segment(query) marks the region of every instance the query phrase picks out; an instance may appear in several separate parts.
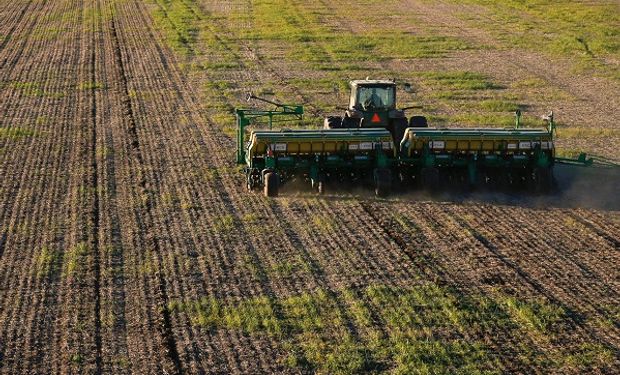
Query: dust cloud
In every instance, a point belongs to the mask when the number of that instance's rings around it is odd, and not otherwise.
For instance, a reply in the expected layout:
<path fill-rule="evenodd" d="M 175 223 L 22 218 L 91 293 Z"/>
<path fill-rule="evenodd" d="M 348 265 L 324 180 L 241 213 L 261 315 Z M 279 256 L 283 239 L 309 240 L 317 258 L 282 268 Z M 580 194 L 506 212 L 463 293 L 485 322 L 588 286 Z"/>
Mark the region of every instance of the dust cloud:
<path fill-rule="evenodd" d="M 544 194 L 528 192 L 526 188 L 520 189 L 500 189 L 494 186 L 486 187 L 478 187 L 472 191 L 464 191 L 459 187 L 448 188 L 442 191 L 432 194 L 419 188 L 408 186 L 398 186 L 386 200 L 393 201 L 431 201 L 449 203 L 466 203 L 497 204 L 538 208 L 574 208 L 595 209 L 609 211 L 620 211 L 620 168 L 588 167 L 565 165 L 555 165 L 554 170 L 555 183 L 552 192 Z M 384 199 L 374 197 L 374 190 L 370 187 L 348 182 L 328 181 L 326 185 L 326 198 L 343 198 Z M 282 192 L 287 195 L 299 197 L 316 195 L 307 187 L 305 182 L 297 180 L 290 184 L 286 184 Z"/>

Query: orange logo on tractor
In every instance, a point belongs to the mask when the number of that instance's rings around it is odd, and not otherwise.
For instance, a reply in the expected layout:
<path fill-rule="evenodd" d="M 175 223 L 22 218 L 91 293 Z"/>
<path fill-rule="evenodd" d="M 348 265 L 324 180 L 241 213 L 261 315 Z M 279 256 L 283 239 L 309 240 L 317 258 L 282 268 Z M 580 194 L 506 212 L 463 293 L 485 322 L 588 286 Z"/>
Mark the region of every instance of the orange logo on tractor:
<path fill-rule="evenodd" d="M 373 123 L 377 123 L 381 122 L 379 115 L 376 113 L 375 113 L 372 118 L 371 121 Z"/>

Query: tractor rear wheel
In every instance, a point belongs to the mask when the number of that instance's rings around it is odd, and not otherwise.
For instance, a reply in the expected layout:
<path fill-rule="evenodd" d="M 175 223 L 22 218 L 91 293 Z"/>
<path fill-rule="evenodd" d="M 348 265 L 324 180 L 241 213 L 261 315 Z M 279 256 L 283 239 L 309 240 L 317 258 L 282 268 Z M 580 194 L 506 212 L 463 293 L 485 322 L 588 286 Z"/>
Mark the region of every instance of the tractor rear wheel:
<path fill-rule="evenodd" d="M 246 173 L 246 186 L 249 192 L 253 190 L 258 186 L 260 185 L 261 177 L 261 173 L 258 169 L 254 168 L 252 169 Z"/>
<path fill-rule="evenodd" d="M 338 129 L 342 127 L 342 118 L 339 116 L 329 116 L 324 119 L 324 129 Z"/>
<path fill-rule="evenodd" d="M 341 128 L 359 128 L 361 124 L 362 118 L 345 117 L 342 120 Z"/>
<path fill-rule="evenodd" d="M 424 116 L 411 116 L 410 120 L 409 121 L 409 127 L 428 127 L 428 122 L 426 117 Z"/>
<path fill-rule="evenodd" d="M 400 143 L 403 138 L 405 131 L 408 126 L 407 119 L 405 118 L 396 118 L 391 120 L 392 124 L 391 125 L 391 131 L 394 143 L 394 147 L 398 150 L 400 149 Z"/>
<path fill-rule="evenodd" d="M 267 197 L 275 197 L 278 195 L 279 183 L 279 175 L 275 172 L 269 172 L 264 175 L 264 195 Z"/>

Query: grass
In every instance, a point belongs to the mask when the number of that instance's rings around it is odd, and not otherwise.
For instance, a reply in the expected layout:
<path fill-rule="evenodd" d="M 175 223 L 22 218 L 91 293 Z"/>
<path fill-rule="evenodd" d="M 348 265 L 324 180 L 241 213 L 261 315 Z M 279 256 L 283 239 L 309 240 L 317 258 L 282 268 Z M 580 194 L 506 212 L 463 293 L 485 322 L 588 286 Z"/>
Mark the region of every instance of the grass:
<path fill-rule="evenodd" d="M 446 373 L 446 370 L 455 367 L 462 373 L 498 373 L 490 369 L 486 371 L 481 372 L 475 362 L 487 360 L 485 352 L 480 344 L 471 345 L 464 340 L 456 340 L 449 342 L 443 342 L 430 340 L 419 341 L 403 344 L 402 342 L 396 345 L 396 353 L 395 357 L 397 364 L 394 374 L 429 374 Z"/>
<path fill-rule="evenodd" d="M 313 226 L 317 228 L 319 231 L 323 232 L 327 232 L 331 231 L 335 229 L 335 222 L 332 218 L 320 217 L 316 217 L 312 218 Z"/>
<path fill-rule="evenodd" d="M 105 89 L 106 85 L 102 82 L 95 82 L 85 81 L 87 82 L 82 82 L 78 85 L 78 89 L 81 90 L 92 90 Z"/>
<path fill-rule="evenodd" d="M 247 254 L 242 257 L 242 262 L 241 264 L 243 268 L 247 269 L 249 274 L 256 280 L 260 282 L 265 282 L 268 280 L 268 276 L 259 259 L 249 254 Z M 256 234 L 258 231 L 254 229 L 250 229 L 251 231 L 255 231 Z"/>
<path fill-rule="evenodd" d="M 263 233 L 264 227 L 261 219 L 259 215 L 255 213 L 249 213 L 245 214 L 240 218 L 244 229 L 247 234 L 251 236 L 257 236 Z"/>
<path fill-rule="evenodd" d="M 0 127 L 0 139 L 6 139 L 17 140 L 26 137 L 30 137 L 35 135 L 35 132 L 31 130 L 20 127 Z"/>
<path fill-rule="evenodd" d="M 79 279 L 82 273 L 85 269 L 86 264 L 84 258 L 88 255 L 89 251 L 88 245 L 84 242 L 80 242 L 65 252 L 65 268 L 62 275 L 68 278 L 74 278 Z"/>
<path fill-rule="evenodd" d="M 161 0 L 151 0 L 158 6 L 153 15 L 155 25 L 167 39 L 169 45 L 176 51 L 188 56 L 192 55 L 196 53 L 195 45 L 197 40 L 199 31 L 198 24 L 199 20 L 196 11 L 189 5 L 194 5 L 192 0 L 181 1 Z"/>
<path fill-rule="evenodd" d="M 606 304 L 602 304 L 602 308 L 605 312 L 604 317 L 599 318 L 594 321 L 594 324 L 598 325 L 602 327 L 611 328 L 620 325 L 620 306 L 616 305 Z"/>
<path fill-rule="evenodd" d="M 501 368 L 497 358 L 497 350 L 508 355 L 512 352 L 524 363 L 536 363 L 547 371 L 569 367 L 580 370 L 603 364 L 612 354 L 609 349 L 594 342 L 569 343 L 564 347 L 534 347 L 529 335 L 544 335 L 550 338 L 568 328 L 570 319 L 562 306 L 538 299 L 531 300 L 501 294 L 481 295 L 463 295 L 433 283 L 426 283 L 405 288 L 382 285 L 371 285 L 365 288 L 328 291 L 323 289 L 279 299 L 262 296 L 235 302 L 206 297 L 198 301 L 174 301 L 167 305 L 169 309 L 187 313 L 194 324 L 213 330 L 238 330 L 250 335 L 264 335 L 277 338 L 286 354 L 281 363 L 294 369 L 304 372 L 348 374 L 388 370 L 401 374 L 471 373 L 489 374 L 499 373 Z M 499 339 L 506 347 L 489 348 L 489 342 L 475 339 L 485 335 Z"/>
<path fill-rule="evenodd" d="M 539 333 L 544 334 L 549 333 L 549 330 L 556 324 L 566 319 L 566 314 L 563 308 L 552 304 L 543 300 L 526 301 L 517 299 L 513 297 L 500 298 L 500 302 L 513 319 L 525 330 L 531 333 L 535 334 Z"/>
<path fill-rule="evenodd" d="M 253 224 L 258 224 L 260 220 L 260 218 L 258 214 L 254 213 L 250 213 L 243 215 L 241 219 L 246 225 L 248 224 L 252 225 Z"/>
<path fill-rule="evenodd" d="M 169 208 L 173 207 L 179 203 L 179 201 L 178 197 L 177 197 L 172 194 L 168 192 L 166 192 L 161 194 L 160 199 L 160 204 L 165 207 Z"/>
<path fill-rule="evenodd" d="M 432 107 L 439 106 L 456 107 L 461 112 L 472 110 L 488 112 L 512 112 L 522 106 L 514 102 L 514 96 L 506 94 L 504 87 L 497 84 L 489 77 L 480 73 L 469 71 L 429 71 L 416 74 L 413 80 L 418 81 L 421 89 L 428 92 L 424 99 L 428 103 L 425 107 L 427 112 L 433 112 Z"/>
<path fill-rule="evenodd" d="M 584 152 L 585 151 L 581 149 L 563 148 L 558 147 L 557 149 L 556 147 L 556 157 L 569 158 L 574 159 L 578 158 L 580 154 Z"/>
<path fill-rule="evenodd" d="M 84 360 L 84 356 L 80 353 L 73 353 L 75 354 L 71 355 L 70 360 L 73 364 L 78 364 L 76 365 L 82 364 L 82 363 Z"/>
<path fill-rule="evenodd" d="M 294 275 L 298 275 L 300 273 L 311 273 L 311 267 L 301 256 L 296 259 L 281 261 L 270 267 L 269 272 L 273 275 L 277 277 L 290 277 Z"/>
<path fill-rule="evenodd" d="M 582 343 L 575 352 L 565 357 L 561 358 L 561 365 L 566 368 L 576 369 L 596 367 L 602 367 L 606 364 L 612 363 L 614 359 L 614 355 L 611 349 L 608 348 L 601 344 L 595 343 Z"/>
<path fill-rule="evenodd" d="M 196 210 L 200 210 L 201 206 L 196 202 L 187 198 L 188 197 L 183 197 L 180 201 L 180 208 L 185 211 Z"/>
<path fill-rule="evenodd" d="M 198 301 L 189 303 L 181 303 L 172 301 L 168 305 L 168 309 L 175 310 L 189 311 L 193 322 L 198 325 L 209 328 L 222 327 L 232 329 L 238 329 L 247 333 L 262 331 L 278 336 L 282 333 L 278 322 L 275 316 L 272 305 L 267 297 L 259 297 L 244 301 L 234 306 L 228 306 L 224 305 L 218 300 L 213 298 L 205 297 Z"/>
<path fill-rule="evenodd" d="M 56 99 L 62 98 L 65 96 L 65 92 L 59 91 L 47 91 L 41 88 L 39 83 L 35 82 L 22 82 L 16 81 L 8 84 L 8 87 L 15 89 L 20 90 L 24 96 L 31 97 L 35 97 L 39 98 L 44 97 Z"/>
<path fill-rule="evenodd" d="M 144 250 L 143 260 L 142 258 L 141 262 L 136 267 L 139 273 L 146 275 L 153 275 L 159 269 L 155 261 L 155 256 L 153 250 L 149 248 Z"/>
<path fill-rule="evenodd" d="M 608 128 L 597 128 L 575 127 L 558 127 L 557 132 L 558 138 L 563 139 L 575 138 L 579 139 L 584 138 L 601 138 L 620 137 L 620 129 Z"/>
<path fill-rule="evenodd" d="M 471 126 L 494 127 L 515 127 L 515 119 L 514 114 L 508 113 L 463 113 L 456 115 L 432 115 L 428 116 L 429 122 L 430 123 L 436 126 Z M 541 127 L 545 126 L 539 118 L 527 115 L 523 115 L 522 119 L 521 126 L 526 127 Z"/>
<path fill-rule="evenodd" d="M 569 57 L 574 59 L 576 67 L 581 70 L 591 70 L 599 72 L 616 79 L 620 76 L 617 64 L 603 62 L 606 58 L 617 59 L 620 52 L 620 32 L 617 26 L 620 21 L 617 5 L 612 2 L 577 2 L 569 0 L 510 0 L 499 2 L 487 0 L 467 0 L 466 2 L 482 5 L 490 11 L 493 22 L 481 22 L 480 18 L 470 15 L 463 15 L 478 27 L 485 28 L 506 46 L 513 48 L 520 48 L 538 51 L 553 56 Z"/>
<path fill-rule="evenodd" d="M 36 97 L 40 97 L 45 95 L 45 92 L 40 88 L 38 83 L 34 82 L 13 82 L 11 85 L 12 88 L 21 90 L 25 96 Z"/>
<path fill-rule="evenodd" d="M 220 232 L 230 232 L 234 229 L 235 225 L 235 217 L 232 215 L 224 215 L 215 219 L 214 222 L 213 226 L 215 231 Z"/>
<path fill-rule="evenodd" d="M 445 56 L 448 52 L 472 48 L 465 41 L 444 35 L 429 34 L 425 35 L 416 35 L 391 29 L 387 30 L 383 28 L 370 29 L 366 32 L 352 32 L 341 25 L 329 25 L 324 22 L 328 15 L 317 10 L 304 1 L 269 0 L 256 2 L 252 9 L 252 14 L 236 13 L 231 15 L 237 23 L 247 22 L 252 27 L 240 30 L 240 37 L 245 40 L 265 41 L 286 46 L 290 60 L 308 63 L 316 69 L 339 70 L 351 62 L 378 61 L 397 58 L 403 59 Z"/>
<path fill-rule="evenodd" d="M 39 252 L 36 257 L 35 270 L 36 274 L 39 279 L 44 279 L 52 275 L 56 271 L 61 255 L 59 252 L 49 248 L 50 247 L 44 246 Z"/>
<path fill-rule="evenodd" d="M 495 112 L 514 112 L 518 109 L 522 108 L 524 106 L 519 104 L 509 101 L 498 99 L 490 99 L 488 100 L 484 100 L 479 103 L 481 109 L 488 111 Z"/>
<path fill-rule="evenodd" d="M 215 167 L 208 167 L 210 168 L 205 169 L 203 175 L 204 180 L 209 181 L 213 181 L 219 178 L 219 176 L 220 176 L 217 168 Z"/>
<path fill-rule="evenodd" d="M 501 87 L 492 82 L 489 77 L 483 74 L 469 71 L 430 71 L 419 74 L 423 83 L 433 89 L 446 89 L 446 88 L 454 90 L 484 90 L 497 89 Z"/>
<path fill-rule="evenodd" d="M 206 13 L 193 6 L 192 18 L 185 22 L 204 30 L 195 41 L 197 49 L 210 51 L 201 61 L 189 65 L 193 71 L 210 77 L 203 88 L 203 93 L 208 102 L 212 119 L 230 138 L 235 136 L 234 107 L 248 105 L 240 101 L 242 88 L 231 85 L 230 79 L 222 79 L 221 72 L 253 69 L 255 61 L 243 58 L 245 51 L 244 44 L 252 45 L 258 44 L 284 51 L 286 63 L 294 64 L 307 69 L 322 71 L 330 77 L 320 80 L 300 78 L 298 82 L 290 82 L 304 92 L 316 93 L 312 98 L 319 98 L 310 106 L 327 113 L 334 111 L 333 88 L 336 81 L 340 92 L 348 92 L 347 80 L 341 78 L 351 69 L 367 69 L 368 63 L 393 59 L 406 59 L 444 56 L 448 52 L 472 48 L 466 42 L 444 35 L 411 33 L 403 31 L 370 30 L 360 33 L 341 28 L 335 33 L 333 27 L 324 22 L 325 12 L 300 1 L 268 0 L 253 3 L 250 15 L 244 7 L 234 7 L 223 13 Z M 440 81 L 445 87 L 467 89 L 495 88 L 487 78 L 470 72 L 458 72 L 451 75 L 428 75 L 428 80 Z M 271 91 L 274 99 L 289 98 L 294 95 L 279 82 L 273 82 Z M 309 118 L 305 121 L 286 123 L 283 127 L 320 127 L 323 121 L 319 118 Z M 163 28 L 175 23 L 167 13 L 168 20 L 159 20 Z M 173 34 L 169 44 L 179 47 Z M 269 82 L 261 82 L 259 91 L 269 86 Z M 174 0 L 165 5 L 165 9 L 172 9 Z M 229 24 L 240 27 L 227 28 Z M 259 128 L 267 124 L 257 124 Z M 260 57 L 269 60 L 270 56 Z M 345 97 L 340 104 L 344 106 Z"/>
<path fill-rule="evenodd" d="M 482 47 L 448 35 L 444 31 L 432 27 L 410 30 L 403 25 L 421 22 L 405 14 L 397 17 L 397 27 L 387 30 L 358 14 L 350 14 L 347 22 L 337 22 L 334 14 L 344 10 L 343 4 L 335 3 L 328 7 L 302 1 L 264 0 L 253 2 L 251 7 L 239 6 L 207 12 L 193 1 L 165 0 L 150 0 L 155 3 L 155 19 L 170 45 L 185 55 L 208 51 L 187 65 L 206 82 L 202 89 L 210 117 L 229 137 L 234 138 L 236 130 L 233 108 L 247 105 L 242 99 L 244 91 L 251 90 L 261 95 L 260 91 L 268 88 L 274 99 L 287 102 L 301 92 L 310 103 L 307 109 L 325 114 L 338 113 L 333 104 L 345 105 L 348 79 L 375 73 L 376 63 L 390 60 L 446 56 L 453 52 Z M 452 125 L 509 127 L 515 125 L 512 113 L 516 108 L 527 109 L 526 103 L 568 100 L 565 93 L 552 91 L 542 79 L 526 77 L 504 87 L 485 74 L 473 71 L 401 71 L 391 72 L 381 68 L 381 75 L 410 79 L 419 83 L 426 95 L 423 100 L 425 110 L 438 126 Z M 573 56 L 574 46 L 563 51 L 547 44 L 555 43 L 559 36 L 575 34 L 580 29 L 593 31 L 584 39 L 578 36 L 595 56 L 616 56 L 617 31 L 605 29 L 614 18 L 606 19 L 599 17 L 607 8 L 561 1 L 558 6 L 550 1 L 512 0 L 502 4 L 483 0 L 467 0 L 491 9 L 492 19 L 510 26 L 493 30 L 499 39 L 517 48 L 538 48 L 559 56 Z M 238 72 L 253 71 L 272 60 L 291 67 L 293 71 L 314 71 L 313 77 L 287 77 L 287 86 L 271 81 L 249 82 L 246 88 L 229 78 Z M 321 116 L 308 116 L 305 121 L 277 125 L 289 128 L 300 127 L 314 128 L 321 126 Z M 384 17 L 395 3 L 389 2 L 379 9 L 371 3 L 366 5 L 378 11 L 377 17 Z M 525 115 L 524 126 L 542 126 L 538 119 Z M 401 105 L 421 104 L 401 94 Z M 579 17 L 566 13 L 571 11 L 588 16 L 575 27 Z M 333 93 L 335 85 L 342 95 L 337 100 Z M 246 57 L 249 49 L 256 52 L 256 57 Z M 352 29 L 346 25 L 356 22 L 361 27 Z M 569 137 L 571 131 L 558 131 Z M 520 39 L 514 45 L 510 38 Z M 489 27 L 479 22 L 478 27 Z M 514 14 L 527 15 L 526 19 Z M 254 126 L 266 127 L 265 123 Z"/>

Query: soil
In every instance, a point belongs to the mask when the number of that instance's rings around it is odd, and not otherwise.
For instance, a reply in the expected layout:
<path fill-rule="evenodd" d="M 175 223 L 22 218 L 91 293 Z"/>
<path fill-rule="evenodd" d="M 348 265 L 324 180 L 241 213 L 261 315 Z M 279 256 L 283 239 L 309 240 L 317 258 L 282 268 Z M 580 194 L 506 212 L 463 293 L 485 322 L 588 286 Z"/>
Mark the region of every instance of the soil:
<path fill-rule="evenodd" d="M 565 186 L 558 197 L 505 197 L 499 194 L 433 198 L 406 193 L 379 201 L 367 191 L 334 190 L 321 198 L 306 192 L 287 191 L 276 200 L 248 193 L 234 164 L 234 141 L 222 131 L 200 94 L 201 77 L 187 77 L 178 58 L 154 26 L 149 6 L 140 1 L 15 0 L 0 9 L 0 127 L 28 132 L 21 136 L 0 136 L 0 373 L 266 373 L 295 372 L 284 365 L 285 350 L 274 336 L 249 334 L 233 329 L 208 329 L 195 324 L 188 313 L 168 308 L 172 301 L 198 300 L 208 295 L 233 303 L 256 297 L 285 298 L 305 291 L 359 289 L 375 284 L 407 286 L 422 278 L 466 292 L 490 293 L 497 290 L 526 298 L 542 297 L 571 311 L 572 334 L 547 345 L 561 348 L 564 342 L 598 342 L 611 350 L 615 359 L 597 371 L 611 373 L 619 367 L 620 331 L 617 320 L 609 327 L 594 323 L 610 317 L 609 306 L 620 305 L 620 223 L 614 191 L 605 191 L 592 201 L 581 197 L 592 187 L 591 180 L 574 189 Z M 605 120 L 617 124 L 617 95 L 609 99 L 595 78 L 565 76 L 561 64 L 549 66 L 534 53 L 516 54 L 511 51 L 490 51 L 483 56 L 462 54 L 442 62 L 446 67 L 469 63 L 507 82 L 522 72 L 535 75 L 574 95 L 563 115 L 588 125 Z M 286 83 L 292 74 L 248 44 L 239 74 L 227 78 L 239 85 L 248 80 Z M 491 43 L 484 33 L 473 31 L 446 10 L 450 5 L 411 1 L 402 6 L 418 9 L 433 23 L 451 25 L 456 34 Z M 505 353 L 498 360 L 505 371 L 540 372 L 539 364 L 521 363 L 515 370 L 509 362 L 515 357 Z M 304 263 L 304 271 L 278 277 L 273 270 L 285 263 Z M 490 346 L 500 353 L 513 337 L 487 337 Z M 289 84 L 292 94 L 310 101 L 312 96 Z M 396 219 L 405 217 L 414 226 L 405 227 Z M 222 44 L 231 31 L 222 26 Z M 394 70 L 402 62 L 385 62 Z"/>

